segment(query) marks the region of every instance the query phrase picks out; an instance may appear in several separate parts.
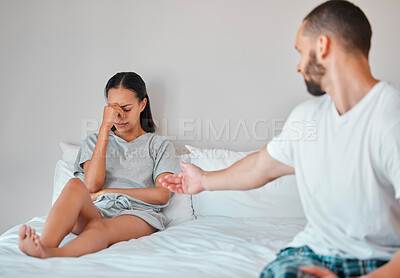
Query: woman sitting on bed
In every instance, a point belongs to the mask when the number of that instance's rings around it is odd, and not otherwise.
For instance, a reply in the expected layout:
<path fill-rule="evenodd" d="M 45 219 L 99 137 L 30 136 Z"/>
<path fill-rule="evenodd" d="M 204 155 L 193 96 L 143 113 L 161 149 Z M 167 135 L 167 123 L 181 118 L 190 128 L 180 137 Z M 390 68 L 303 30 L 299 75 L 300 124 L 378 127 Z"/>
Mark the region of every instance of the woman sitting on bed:
<path fill-rule="evenodd" d="M 36 234 L 35 230 L 23 224 L 19 231 L 19 248 L 28 255 L 40 258 L 55 257 L 77 257 L 104 249 L 115 243 L 152 234 L 157 231 L 165 229 L 165 217 L 160 210 L 169 203 L 170 191 L 162 186 L 158 179 L 170 173 L 177 173 L 181 171 L 173 144 L 164 137 L 153 134 L 155 127 L 151 113 L 149 99 L 144 82 L 140 76 L 131 72 L 121 72 L 112 77 L 106 85 L 105 92 L 108 104 L 104 109 L 103 120 L 98 134 L 90 134 L 83 144 L 77 157 L 75 177 L 68 182 L 49 213 L 40 237 Z M 71 232 L 79 236 L 62 247 L 58 247 L 61 241 Z"/>

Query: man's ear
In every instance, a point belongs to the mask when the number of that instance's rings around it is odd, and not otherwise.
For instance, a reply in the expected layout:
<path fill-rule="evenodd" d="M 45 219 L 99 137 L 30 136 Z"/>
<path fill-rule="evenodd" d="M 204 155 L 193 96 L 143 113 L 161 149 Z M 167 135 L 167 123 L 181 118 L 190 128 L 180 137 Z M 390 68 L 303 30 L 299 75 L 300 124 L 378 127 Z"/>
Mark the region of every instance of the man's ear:
<path fill-rule="evenodd" d="M 329 37 L 325 35 L 320 35 L 317 42 L 317 55 L 320 60 L 321 60 L 325 59 L 328 55 L 329 54 L 331 41 Z"/>
<path fill-rule="evenodd" d="M 145 108 L 147 104 L 147 98 L 145 98 L 141 101 L 140 105 L 141 109 L 140 107 L 141 111 L 139 112 L 142 112 Z"/>

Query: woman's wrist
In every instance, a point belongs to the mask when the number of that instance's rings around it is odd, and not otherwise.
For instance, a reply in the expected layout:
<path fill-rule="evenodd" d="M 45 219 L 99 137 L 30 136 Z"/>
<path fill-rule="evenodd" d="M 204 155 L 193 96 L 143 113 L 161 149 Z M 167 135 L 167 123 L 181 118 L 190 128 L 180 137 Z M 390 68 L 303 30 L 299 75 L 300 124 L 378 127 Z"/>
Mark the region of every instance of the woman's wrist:
<path fill-rule="evenodd" d="M 100 128 L 98 133 L 98 137 L 96 145 L 101 144 L 97 147 L 103 146 L 107 146 L 108 142 L 108 139 L 111 128 L 108 128 L 108 126 L 102 124 Z"/>
<path fill-rule="evenodd" d="M 102 131 L 106 132 L 108 134 L 111 129 L 113 126 L 113 124 L 111 123 L 105 123 L 103 122 L 100 127 L 99 132 L 100 133 Z"/>

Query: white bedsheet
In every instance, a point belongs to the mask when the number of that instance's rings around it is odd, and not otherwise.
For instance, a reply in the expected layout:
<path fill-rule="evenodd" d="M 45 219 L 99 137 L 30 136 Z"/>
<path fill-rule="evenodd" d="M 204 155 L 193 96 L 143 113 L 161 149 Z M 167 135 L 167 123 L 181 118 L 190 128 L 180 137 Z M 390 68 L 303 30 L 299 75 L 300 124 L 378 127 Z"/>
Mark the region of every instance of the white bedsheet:
<path fill-rule="evenodd" d="M 285 246 L 305 225 L 305 219 L 232 218 L 206 218 L 187 222 L 183 224 L 169 228 L 165 231 L 156 233 L 149 236 L 118 243 L 100 252 L 83 256 L 79 258 L 51 258 L 42 260 L 25 255 L 18 249 L 18 230 L 20 225 L 16 226 L 9 230 L 0 237 L 0 277 L 7 277 L 129 277 L 257 277 L 266 264 L 274 259 L 277 251 Z M 40 235 L 46 216 L 33 218 L 28 224 L 36 229 Z M 76 235 L 70 234 L 63 240 L 62 245 L 73 239 Z"/>

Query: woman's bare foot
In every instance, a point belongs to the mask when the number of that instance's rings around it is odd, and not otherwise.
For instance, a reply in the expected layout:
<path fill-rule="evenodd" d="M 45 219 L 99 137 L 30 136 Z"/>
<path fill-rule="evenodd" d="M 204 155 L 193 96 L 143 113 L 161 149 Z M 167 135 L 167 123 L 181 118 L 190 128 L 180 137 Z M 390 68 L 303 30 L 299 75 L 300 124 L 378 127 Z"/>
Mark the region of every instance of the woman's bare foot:
<path fill-rule="evenodd" d="M 34 229 L 28 226 L 28 228 L 26 225 L 22 225 L 19 230 L 19 247 L 22 251 L 28 255 L 39 258 L 43 258 L 52 257 L 52 252 L 51 248 L 48 248 L 42 245 L 40 241 L 39 236 L 36 234 Z"/>

